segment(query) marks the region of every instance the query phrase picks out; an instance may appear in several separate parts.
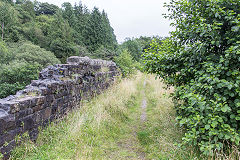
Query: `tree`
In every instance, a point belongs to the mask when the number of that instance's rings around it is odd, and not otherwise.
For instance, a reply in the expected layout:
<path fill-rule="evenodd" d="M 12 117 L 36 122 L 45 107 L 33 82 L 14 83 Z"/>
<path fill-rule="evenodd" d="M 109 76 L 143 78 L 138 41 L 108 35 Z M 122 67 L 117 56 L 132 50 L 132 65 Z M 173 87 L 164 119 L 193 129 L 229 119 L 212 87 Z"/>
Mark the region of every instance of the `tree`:
<path fill-rule="evenodd" d="M 52 4 L 46 3 L 48 2 L 43 3 L 37 2 L 35 6 L 36 14 L 39 15 L 43 14 L 48 15 L 54 15 L 59 10 L 58 6 Z"/>
<path fill-rule="evenodd" d="M 90 16 L 90 12 L 85 5 L 84 7 L 81 2 L 77 5 L 76 3 L 74 6 L 74 12 L 76 19 L 76 25 L 74 26 L 75 34 L 74 32 L 75 43 L 77 43 L 79 45 L 83 45 L 90 44 L 88 39 L 89 35 L 89 19 L 91 15 Z"/>
<path fill-rule="evenodd" d="M 13 41 L 17 41 L 19 40 L 18 31 L 16 28 L 18 24 L 17 12 L 9 3 L 1 2 L 0 3 L 0 24 L 1 28 L 0 32 L 2 36 L 2 40 Z"/>
<path fill-rule="evenodd" d="M 12 48 L 9 49 L 10 53 L 11 51 L 13 55 L 12 59 L 14 59 L 20 61 L 25 61 L 29 63 L 37 63 L 41 65 L 42 67 L 43 68 L 49 66 L 47 65 L 59 64 L 60 62 L 53 53 L 44 49 L 39 47 L 40 46 L 35 45 L 30 42 L 23 42 L 23 43 L 16 45 Z M 12 45 L 14 45 L 13 43 Z"/>
<path fill-rule="evenodd" d="M 240 38 L 240 0 L 214 0 L 210 1 L 206 0 L 172 0 L 168 7 L 171 12 L 167 17 L 175 21 L 174 24 L 176 31 L 172 32 L 172 37 L 164 41 L 163 46 L 153 42 L 145 57 L 146 68 L 148 72 L 157 74 L 164 79 L 166 83 L 175 86 L 175 92 L 174 97 L 176 101 L 176 107 L 179 123 L 186 128 L 186 132 L 182 142 L 188 144 L 192 144 L 199 147 L 205 154 L 211 154 L 215 150 L 227 149 L 229 145 L 239 145 L 240 137 L 240 89 L 239 91 L 240 80 L 239 76 L 240 60 L 239 56 L 240 44 L 239 42 Z"/>
<path fill-rule="evenodd" d="M 56 57 L 60 59 L 62 63 L 65 63 L 67 58 L 70 56 L 77 55 L 77 51 L 74 49 L 73 28 L 71 28 L 67 21 L 65 21 L 60 12 L 58 12 L 54 15 L 54 19 L 51 25 L 50 34 L 49 36 L 51 40 L 50 46 L 50 50 L 56 55 Z"/>
<path fill-rule="evenodd" d="M 62 11 L 63 18 L 67 20 L 70 26 L 71 27 L 75 27 L 76 25 L 76 19 L 73 8 L 71 4 L 72 3 L 66 2 L 62 4 L 63 13 Z"/>
<path fill-rule="evenodd" d="M 107 14 L 103 9 L 102 14 L 103 32 L 105 35 L 103 39 L 103 43 L 105 47 L 109 49 L 114 51 L 115 49 L 116 51 L 117 46 L 117 42 L 116 37 L 114 33 L 114 31 L 110 24 Z"/>
<path fill-rule="evenodd" d="M 127 38 L 123 44 L 122 43 L 121 48 L 126 49 L 128 50 L 134 59 L 134 60 L 139 61 L 143 52 L 142 52 L 143 50 L 139 42 L 138 41 L 133 39 Z"/>
<path fill-rule="evenodd" d="M 89 19 L 89 28 L 87 33 L 88 37 L 86 42 L 85 44 L 91 52 L 93 52 L 99 48 L 103 43 L 104 34 L 103 31 L 102 17 L 100 12 L 98 8 L 94 7 L 94 8 Z"/>

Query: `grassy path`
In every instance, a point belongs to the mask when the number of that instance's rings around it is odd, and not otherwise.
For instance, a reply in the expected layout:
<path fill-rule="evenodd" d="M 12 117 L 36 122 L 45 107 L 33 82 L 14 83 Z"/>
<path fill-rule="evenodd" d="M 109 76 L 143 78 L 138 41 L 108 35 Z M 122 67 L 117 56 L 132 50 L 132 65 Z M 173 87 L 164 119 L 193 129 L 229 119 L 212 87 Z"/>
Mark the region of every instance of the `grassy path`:
<path fill-rule="evenodd" d="M 85 160 L 94 159 L 99 160 L 103 159 L 120 160 L 128 160 L 167 159 L 193 159 L 192 153 L 177 147 L 175 143 L 180 141 L 182 133 L 175 123 L 175 114 L 172 103 L 168 96 L 172 91 L 163 89 L 163 85 L 159 80 L 155 80 L 154 76 L 139 73 L 131 79 L 126 79 L 113 86 L 107 91 L 89 102 L 84 102 L 80 108 L 71 113 L 62 120 L 57 123 L 53 124 L 42 132 L 35 144 L 31 142 L 27 141 L 15 150 L 11 159 L 16 159 L 33 160 L 37 159 L 44 160 L 63 160 L 68 159 Z"/>

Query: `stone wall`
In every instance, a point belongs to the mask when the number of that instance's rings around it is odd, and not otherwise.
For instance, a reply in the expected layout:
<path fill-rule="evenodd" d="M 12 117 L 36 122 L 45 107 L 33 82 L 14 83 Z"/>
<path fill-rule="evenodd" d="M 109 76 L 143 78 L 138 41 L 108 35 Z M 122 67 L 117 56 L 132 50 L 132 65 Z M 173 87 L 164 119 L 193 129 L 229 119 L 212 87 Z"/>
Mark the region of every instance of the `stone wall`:
<path fill-rule="evenodd" d="M 110 84 L 114 82 L 116 76 L 119 76 L 120 73 L 115 63 L 108 61 L 91 59 L 87 57 L 69 57 L 66 64 L 59 64 L 52 66 L 50 66 L 42 70 L 39 75 L 39 80 L 33 80 L 25 89 L 20 91 L 15 95 L 0 100 L 0 152 L 7 157 L 12 149 L 16 146 L 15 136 L 27 132 L 33 141 L 37 139 L 39 126 L 46 126 L 52 121 L 62 116 L 75 107 L 79 106 L 82 99 L 89 98 L 108 88 Z"/>

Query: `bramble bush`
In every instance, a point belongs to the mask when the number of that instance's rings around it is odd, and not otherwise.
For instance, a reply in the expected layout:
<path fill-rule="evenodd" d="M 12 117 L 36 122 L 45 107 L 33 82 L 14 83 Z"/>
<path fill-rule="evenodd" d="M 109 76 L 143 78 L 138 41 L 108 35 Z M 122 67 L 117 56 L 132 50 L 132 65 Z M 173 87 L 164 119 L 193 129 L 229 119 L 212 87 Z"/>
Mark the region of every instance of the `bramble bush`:
<path fill-rule="evenodd" d="M 219 151 L 233 145 L 239 146 L 240 136 L 240 42 L 240 0 L 172 0 L 169 5 L 166 5 L 171 13 L 165 16 L 174 21 L 172 25 L 176 27 L 176 31 L 172 32 L 170 38 L 164 40 L 161 46 L 154 40 L 144 55 L 146 70 L 150 73 L 156 73 L 159 77 L 163 78 L 166 83 L 175 87 L 174 99 L 178 116 L 177 118 L 180 124 L 186 128 L 186 132 L 183 138 L 183 143 L 196 146 L 205 154 L 212 154 L 215 150 Z"/>

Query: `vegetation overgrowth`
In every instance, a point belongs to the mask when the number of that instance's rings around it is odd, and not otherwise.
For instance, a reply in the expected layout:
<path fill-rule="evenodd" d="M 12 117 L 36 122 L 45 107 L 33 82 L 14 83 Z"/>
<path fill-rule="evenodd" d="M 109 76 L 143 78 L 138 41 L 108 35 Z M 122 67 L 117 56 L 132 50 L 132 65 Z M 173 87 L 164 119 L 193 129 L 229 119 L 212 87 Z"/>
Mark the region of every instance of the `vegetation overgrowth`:
<path fill-rule="evenodd" d="M 198 159 L 198 155 L 193 152 L 189 149 L 178 147 L 175 142 L 181 142 L 182 129 L 176 125 L 175 112 L 172 101 L 168 96 L 172 91 L 163 89 L 164 85 L 159 80 L 155 80 L 154 75 L 146 75 L 140 72 L 130 78 L 125 79 L 119 82 L 106 91 L 89 102 L 85 102 L 77 109 L 70 113 L 65 117 L 57 122 L 53 123 L 42 131 L 40 132 L 39 137 L 35 143 L 27 140 L 14 150 L 11 159 L 22 159 L 26 160 L 39 159 L 128 159 Z M 144 97 L 143 91 L 145 92 L 147 103 L 147 120 L 143 124 L 140 118 L 142 113 L 141 104 Z M 146 85 L 144 88 L 144 81 L 146 81 Z"/>
<path fill-rule="evenodd" d="M 38 79 L 38 74 L 44 67 L 58 63 L 65 63 L 68 56 L 86 56 L 115 61 L 120 68 L 125 78 L 136 73 L 136 69 L 141 70 L 144 60 L 146 72 L 157 74 L 168 86 L 173 86 L 175 91 L 171 93 L 173 98 L 175 111 L 171 100 L 163 96 L 162 83 L 153 80 L 151 76 L 147 76 L 147 85 L 145 90 L 149 104 L 147 112 L 149 116 L 148 121 L 138 127 L 139 123 L 135 118 L 139 116 L 140 112 L 136 107 L 140 105 L 143 76 L 138 74 L 137 79 L 125 80 L 91 102 L 85 103 L 78 113 L 70 113 L 71 117 L 65 117 L 63 121 L 53 124 L 43 132 L 36 144 L 29 142 L 16 149 L 12 158 L 17 157 L 32 159 L 39 157 L 43 159 L 56 158 L 77 158 L 81 157 L 93 159 L 100 158 L 111 159 L 127 157 L 133 158 L 166 159 L 201 159 L 212 158 L 239 159 L 240 123 L 240 73 L 239 68 L 240 56 L 240 0 L 171 0 L 170 4 L 165 4 L 171 13 L 165 17 L 175 21 L 171 24 L 177 29 L 168 38 L 152 37 L 127 38 L 122 44 L 118 44 L 106 12 L 100 10 L 96 7 L 90 10 L 80 2 L 73 6 L 67 2 L 63 3 L 61 8 L 52 4 L 26 0 L 2 0 L 0 6 L 0 99 L 13 94 L 27 85 L 34 79 Z M 175 112 L 181 128 L 175 125 Z M 180 148 L 173 143 L 182 143 Z M 132 134 L 132 130 L 136 131 L 136 135 Z M 128 142 L 135 142 L 136 146 Z M 61 147 L 56 143 L 61 142 Z M 141 54 L 146 51 L 142 58 Z M 97 109 L 92 107 L 97 105 Z M 67 149 L 67 153 L 62 152 Z M 200 152 L 205 154 L 200 156 Z M 84 149 L 80 148 L 82 144 Z M 154 85 L 158 86 L 159 90 Z"/>
<path fill-rule="evenodd" d="M 167 17 L 174 21 L 172 25 L 176 27 L 176 31 L 172 32 L 170 38 L 165 39 L 161 45 L 154 41 L 144 55 L 146 70 L 150 73 L 156 73 L 159 77 L 163 78 L 165 83 L 174 86 L 175 90 L 173 96 L 178 117 L 177 118 L 180 125 L 186 127 L 186 132 L 183 138 L 183 144 L 193 145 L 200 149 L 204 154 L 211 155 L 222 151 L 229 153 L 234 146 L 239 147 L 240 135 L 239 120 L 240 122 L 240 92 L 239 88 L 240 84 L 240 60 L 239 56 L 240 52 L 240 0 L 190 0 L 172 0 L 170 4 L 166 5 L 171 12 Z"/>

